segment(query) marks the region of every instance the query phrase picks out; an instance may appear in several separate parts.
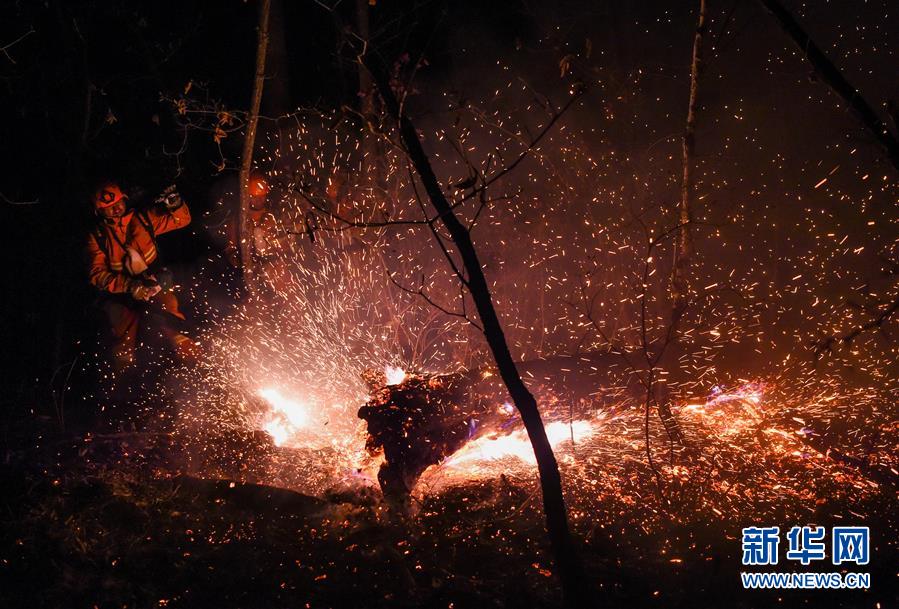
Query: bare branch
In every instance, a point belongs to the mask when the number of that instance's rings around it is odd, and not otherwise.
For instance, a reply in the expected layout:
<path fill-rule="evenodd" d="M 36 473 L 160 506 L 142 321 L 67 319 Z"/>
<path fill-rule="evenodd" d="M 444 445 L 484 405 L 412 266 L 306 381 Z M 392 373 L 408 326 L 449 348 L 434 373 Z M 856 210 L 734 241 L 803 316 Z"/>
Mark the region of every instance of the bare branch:
<path fill-rule="evenodd" d="M 855 87 L 850 84 L 839 70 L 815 43 L 790 12 L 777 0 L 758 0 L 771 13 L 797 46 L 805 55 L 815 71 L 842 100 L 847 107 L 855 114 L 863 126 L 877 141 L 886 153 L 894 168 L 899 172 L 899 141 L 881 120 L 876 112 Z"/>
<path fill-rule="evenodd" d="M 489 178 L 485 179 L 480 187 L 467 194 L 460 200 L 456 204 L 469 200 L 478 194 L 479 191 L 485 189 L 515 169 L 539 144 L 545 136 L 574 103 L 583 95 L 585 89 L 578 87 L 559 111 L 553 115 L 544 127 L 531 142 L 519 155 L 515 160 Z"/>
<path fill-rule="evenodd" d="M 392 284 L 402 291 L 406 293 L 418 296 L 425 300 L 428 304 L 440 311 L 446 315 L 463 319 L 483 333 L 483 327 L 468 316 L 465 306 L 464 293 L 462 295 L 463 309 L 461 312 L 451 310 L 441 305 L 432 299 L 424 290 L 424 277 L 422 274 L 420 285 L 417 291 L 403 285 L 397 281 L 389 270 L 387 270 L 388 277 Z"/>
<path fill-rule="evenodd" d="M 887 322 L 899 309 L 899 295 L 895 299 L 884 308 L 879 311 L 873 319 L 855 328 L 851 331 L 842 335 L 834 335 L 818 341 L 814 344 L 816 359 L 821 357 L 826 353 L 831 353 L 840 345 L 848 344 L 862 334 L 875 328 L 882 329 Z"/>
<path fill-rule="evenodd" d="M 24 201 L 12 200 L 5 196 L 5 194 L 0 190 L 0 199 L 1 197 L 5 203 L 12 205 L 17 205 L 21 206 L 28 205 L 35 205 L 40 203 L 40 199 L 37 199 L 28 201 Z"/>
<path fill-rule="evenodd" d="M 12 57 L 8 50 L 35 32 L 32 26 L 28 31 L 23 34 L 16 39 L 2 47 L 0 47 L 0 50 L 13 65 L 16 65 L 16 61 Z"/>
<path fill-rule="evenodd" d="M 435 224 L 436 219 L 428 223 L 429 228 L 437 244 L 456 276 L 465 287 L 469 286 L 468 280 L 451 255 L 442 238 L 439 233 Z M 410 160 L 407 157 L 407 170 L 416 200 L 423 214 L 427 214 L 425 206 L 418 189 Z"/>

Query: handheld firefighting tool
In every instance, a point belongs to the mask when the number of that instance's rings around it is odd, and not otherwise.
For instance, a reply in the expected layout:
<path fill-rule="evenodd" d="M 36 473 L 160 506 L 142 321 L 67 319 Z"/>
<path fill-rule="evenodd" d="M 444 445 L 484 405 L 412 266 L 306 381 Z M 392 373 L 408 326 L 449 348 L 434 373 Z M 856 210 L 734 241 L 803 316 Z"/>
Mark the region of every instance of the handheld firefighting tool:
<path fill-rule="evenodd" d="M 147 283 L 140 283 L 131 290 L 132 297 L 136 300 L 148 302 L 157 294 L 161 291 L 161 287 L 157 284 Z"/>

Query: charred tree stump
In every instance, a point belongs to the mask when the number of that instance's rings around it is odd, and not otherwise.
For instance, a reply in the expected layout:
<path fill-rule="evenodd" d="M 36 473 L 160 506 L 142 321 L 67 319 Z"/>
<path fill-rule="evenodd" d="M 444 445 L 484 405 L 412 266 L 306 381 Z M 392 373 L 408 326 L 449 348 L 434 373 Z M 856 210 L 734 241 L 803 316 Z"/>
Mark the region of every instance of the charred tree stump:
<path fill-rule="evenodd" d="M 379 477 L 381 488 L 389 502 L 398 506 L 405 505 L 421 474 L 429 467 L 440 463 L 472 441 L 489 434 L 511 431 L 519 421 L 508 403 L 509 395 L 501 380 L 492 368 L 445 375 L 410 374 L 401 384 L 387 385 L 383 375 L 368 370 L 363 376 L 369 386 L 370 400 L 359 409 L 358 416 L 367 422 L 367 449 L 372 456 L 383 449 L 385 458 Z M 606 353 L 590 353 L 577 356 L 562 356 L 516 363 L 519 371 L 530 379 L 531 390 L 556 405 L 543 415 L 554 420 L 571 420 L 572 405 L 588 399 L 591 404 L 606 403 L 616 406 L 624 396 L 638 397 L 638 385 L 628 386 L 629 372 L 614 355 Z"/>
<path fill-rule="evenodd" d="M 496 392 L 482 389 L 479 379 L 480 373 L 476 371 L 471 373 L 435 376 L 414 376 L 397 385 L 380 387 L 374 391 L 373 396 L 359 411 L 358 416 L 366 421 L 368 433 L 366 447 L 371 454 L 384 450 L 385 460 L 378 473 L 378 480 L 385 497 L 391 505 L 402 510 L 407 507 L 409 496 L 418 480 L 427 468 L 437 464 L 460 449 L 468 442 L 497 427 L 499 423 L 511 421 L 510 415 L 499 410 L 496 405 L 503 402 L 491 398 Z"/>

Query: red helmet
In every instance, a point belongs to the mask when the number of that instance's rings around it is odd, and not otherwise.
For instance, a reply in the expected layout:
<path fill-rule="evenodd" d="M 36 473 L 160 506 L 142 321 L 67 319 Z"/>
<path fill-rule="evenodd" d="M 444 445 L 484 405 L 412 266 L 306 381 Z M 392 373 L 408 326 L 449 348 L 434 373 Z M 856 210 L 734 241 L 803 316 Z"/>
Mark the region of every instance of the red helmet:
<path fill-rule="evenodd" d="M 110 207 L 128 198 L 122 191 L 118 184 L 114 183 L 107 183 L 102 186 L 94 193 L 93 200 L 95 208 L 99 210 Z"/>

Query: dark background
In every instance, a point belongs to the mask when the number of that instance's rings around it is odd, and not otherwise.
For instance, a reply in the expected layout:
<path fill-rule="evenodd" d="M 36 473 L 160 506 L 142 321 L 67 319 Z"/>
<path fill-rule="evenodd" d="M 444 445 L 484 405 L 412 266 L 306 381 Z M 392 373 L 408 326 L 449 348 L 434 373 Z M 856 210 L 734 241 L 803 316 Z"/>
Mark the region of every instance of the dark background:
<path fill-rule="evenodd" d="M 54 373 L 69 363 L 97 333 L 81 248 L 91 217 L 86 194 L 98 176 L 114 176 L 134 192 L 152 194 L 175 180 L 197 217 L 210 205 L 208 191 L 221 176 L 215 166 L 220 154 L 208 132 L 190 132 L 182 156 L 173 156 L 185 137 L 173 120 L 172 105 L 160 97 L 177 97 L 188 86 L 229 108 L 245 109 L 249 103 L 255 54 L 256 5 L 238 0 L 157 2 L 49 0 L 45 2 L 6 2 L 0 22 L 0 44 L 5 45 L 34 30 L 0 56 L 2 168 L 0 218 L 4 258 L 2 269 L 3 409 L 8 418 L 44 407 Z M 379 32 L 378 49 L 385 58 L 423 55 L 429 63 L 420 73 L 414 111 L 427 125 L 430 103 L 441 90 L 478 93 L 497 84 L 496 65 L 500 61 L 550 93 L 564 89 L 558 78 L 559 60 L 568 53 L 582 53 L 588 39 L 593 50 L 580 69 L 597 84 L 586 108 L 573 118 L 627 155 L 681 131 L 686 105 L 695 2 L 497 2 L 437 0 L 423 3 L 381 1 L 372 10 L 372 30 Z M 746 208 L 747 230 L 776 249 L 792 237 L 771 227 L 802 221 L 809 211 L 768 203 L 783 195 L 806 194 L 862 242 L 869 238 L 875 252 L 896 237 L 894 179 L 878 150 L 757 3 L 744 0 L 710 3 L 711 46 L 703 86 L 698 153 L 705 181 L 760 204 Z M 267 95 L 262 112 L 275 114 L 300 105 L 332 108 L 357 102 L 356 72 L 346 49 L 340 49 L 337 20 L 312 2 L 275 2 L 285 52 L 267 87 L 282 93 Z M 867 2 L 787 2 L 811 35 L 876 108 L 898 96 L 895 5 L 886 0 Z M 187 264 L 207 257 L 210 248 L 197 229 L 165 238 L 163 250 L 169 262 Z M 237 133 L 222 142 L 227 174 L 233 173 L 241 144 Z M 834 165 L 844 166 L 827 195 L 811 188 Z M 670 170 L 677 174 L 677 141 L 668 141 Z M 342 19 L 351 21 L 353 5 L 345 2 L 338 11 Z M 765 228 L 752 222 L 764 215 Z"/>

